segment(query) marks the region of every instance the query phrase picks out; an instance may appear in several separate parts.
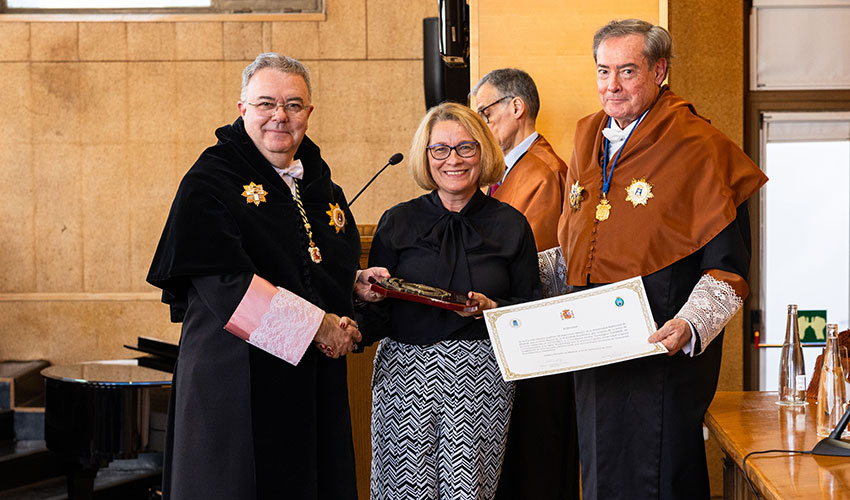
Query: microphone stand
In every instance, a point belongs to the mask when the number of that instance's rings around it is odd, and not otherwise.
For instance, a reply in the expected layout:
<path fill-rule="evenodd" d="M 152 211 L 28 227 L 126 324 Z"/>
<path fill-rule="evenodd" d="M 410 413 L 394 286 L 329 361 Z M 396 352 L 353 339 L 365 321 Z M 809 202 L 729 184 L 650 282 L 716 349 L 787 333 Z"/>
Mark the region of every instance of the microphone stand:
<path fill-rule="evenodd" d="M 384 166 L 375 174 L 372 177 L 360 190 L 352 199 L 348 204 L 350 208 L 356 200 L 364 191 L 388 166 L 396 164 L 402 162 L 403 156 L 401 153 L 397 153 L 392 156 Z"/>
<path fill-rule="evenodd" d="M 817 455 L 837 456 L 850 457 L 850 443 L 840 440 L 841 436 L 847 425 L 850 418 L 850 404 L 848 404 L 845 412 L 837 424 L 834 430 L 830 433 L 829 437 L 823 439 L 815 445 L 811 452 L 812 454 Z"/>

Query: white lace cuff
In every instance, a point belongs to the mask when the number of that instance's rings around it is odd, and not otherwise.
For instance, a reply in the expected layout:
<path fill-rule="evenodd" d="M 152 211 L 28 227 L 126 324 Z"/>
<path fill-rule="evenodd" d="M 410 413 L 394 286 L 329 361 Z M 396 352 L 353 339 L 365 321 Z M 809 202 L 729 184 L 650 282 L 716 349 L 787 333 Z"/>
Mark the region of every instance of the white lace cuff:
<path fill-rule="evenodd" d="M 675 317 L 687 320 L 696 329 L 701 345 L 700 352 L 694 353 L 696 355 L 701 354 L 712 340 L 716 337 L 733 316 L 743 305 L 743 301 L 728 283 L 716 279 L 705 273 L 700 279 L 689 296 L 688 300 Z"/>
<path fill-rule="evenodd" d="M 297 365 L 311 343 L 324 317 L 324 311 L 301 297 L 283 288 L 275 287 L 261 277 L 255 276 L 248 290 L 226 325 L 225 329 L 253 345 L 293 365 Z"/>
<path fill-rule="evenodd" d="M 538 253 L 539 275 L 543 290 L 543 297 L 545 298 L 563 295 L 571 291 L 571 287 L 566 285 L 567 275 L 567 270 L 564 258 L 560 247 L 554 247 Z"/>

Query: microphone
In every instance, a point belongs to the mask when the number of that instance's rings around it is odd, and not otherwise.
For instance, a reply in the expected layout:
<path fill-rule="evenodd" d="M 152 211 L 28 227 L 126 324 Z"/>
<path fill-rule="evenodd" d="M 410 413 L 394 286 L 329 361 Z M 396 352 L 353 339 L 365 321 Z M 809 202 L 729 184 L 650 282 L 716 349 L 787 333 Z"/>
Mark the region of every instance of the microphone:
<path fill-rule="evenodd" d="M 348 204 L 350 208 L 356 200 L 362 193 L 377 177 L 381 173 L 390 165 L 395 165 L 401 162 L 404 157 L 402 153 L 396 153 L 390 157 L 386 165 L 379 170 L 354 197 Z"/>

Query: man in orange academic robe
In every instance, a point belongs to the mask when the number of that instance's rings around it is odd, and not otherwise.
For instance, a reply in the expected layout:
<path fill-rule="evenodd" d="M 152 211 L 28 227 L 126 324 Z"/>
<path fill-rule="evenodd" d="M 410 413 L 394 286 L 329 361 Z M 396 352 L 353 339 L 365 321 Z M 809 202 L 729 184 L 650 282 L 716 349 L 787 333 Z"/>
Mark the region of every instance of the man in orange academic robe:
<path fill-rule="evenodd" d="M 567 167 L 543 136 L 536 132 L 536 118 L 540 107 L 539 98 L 534 82 L 528 74 L 519 69 L 497 69 L 485 75 L 473 90 L 477 110 L 487 123 L 499 143 L 504 154 L 507 168 L 501 181 L 490 188 L 490 195 L 509 204 L 524 214 L 531 225 L 538 251 L 558 246 L 557 235 L 557 220 L 562 208 Z"/>
<path fill-rule="evenodd" d="M 483 77 L 473 89 L 476 109 L 493 132 L 505 156 L 506 170 L 500 183 L 490 187 L 491 196 L 511 205 L 525 215 L 531 226 L 538 252 L 558 247 L 557 232 L 558 220 L 563 203 L 567 166 L 542 135 L 536 132 L 536 119 L 540 105 L 539 97 L 534 80 L 523 70 L 507 68 L 494 70 Z M 530 498 L 537 500 L 551 500 L 579 499 L 579 479 L 573 379 L 571 373 L 520 381 L 516 385 L 516 392 L 501 476 L 496 496 L 499 500 Z M 558 295 L 563 287 L 547 287 L 544 282 L 544 296 Z M 547 265 L 541 261 L 541 269 Z"/>
<path fill-rule="evenodd" d="M 643 358 L 575 372 L 583 500 L 612 499 L 709 499 L 709 487 L 702 430 L 702 421 L 716 389 L 720 366 L 724 326 L 741 307 L 748 292 L 746 280 L 750 257 L 750 230 L 746 200 L 768 180 L 739 147 L 695 112 L 694 107 L 664 86 L 673 43 L 667 30 L 641 20 L 612 21 L 595 33 L 594 44 L 598 91 L 603 110 L 579 120 L 567 180 L 567 192 L 558 235 L 567 267 L 567 285 L 589 288 L 641 275 L 658 330 L 647 340 L 664 343 L 670 354 Z"/>

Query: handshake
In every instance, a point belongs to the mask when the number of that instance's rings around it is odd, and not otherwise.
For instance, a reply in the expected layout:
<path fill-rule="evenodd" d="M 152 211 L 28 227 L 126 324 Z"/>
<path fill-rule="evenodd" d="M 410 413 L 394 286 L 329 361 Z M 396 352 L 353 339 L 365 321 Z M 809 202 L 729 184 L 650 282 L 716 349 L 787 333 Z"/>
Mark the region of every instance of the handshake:
<path fill-rule="evenodd" d="M 357 349 L 358 343 L 362 341 L 362 336 L 355 321 L 345 316 L 341 317 L 332 313 L 326 313 L 314 338 L 314 345 L 329 357 L 337 358 Z M 383 296 L 371 290 L 369 277 L 379 280 L 390 277 L 388 270 L 382 267 L 374 267 L 364 270 L 358 270 L 354 284 L 354 294 L 359 300 L 367 302 L 377 302 L 383 299 Z"/>

